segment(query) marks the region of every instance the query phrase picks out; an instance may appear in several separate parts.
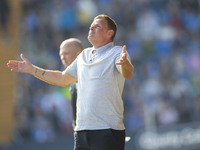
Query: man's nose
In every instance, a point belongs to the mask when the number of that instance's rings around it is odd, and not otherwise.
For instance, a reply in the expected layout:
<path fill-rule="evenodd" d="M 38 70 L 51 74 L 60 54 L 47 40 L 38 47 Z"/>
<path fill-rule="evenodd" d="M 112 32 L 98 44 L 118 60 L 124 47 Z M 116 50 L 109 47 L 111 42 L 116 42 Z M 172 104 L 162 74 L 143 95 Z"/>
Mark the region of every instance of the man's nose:
<path fill-rule="evenodd" d="M 91 28 L 90 26 L 90 30 L 93 30 L 94 29 L 93 25 Z"/>

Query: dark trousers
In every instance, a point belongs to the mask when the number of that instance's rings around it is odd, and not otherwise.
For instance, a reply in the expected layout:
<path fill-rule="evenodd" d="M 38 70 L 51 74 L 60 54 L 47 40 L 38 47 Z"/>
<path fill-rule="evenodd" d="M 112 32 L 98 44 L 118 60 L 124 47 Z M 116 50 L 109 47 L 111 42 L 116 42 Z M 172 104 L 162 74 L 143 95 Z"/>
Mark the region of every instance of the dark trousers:
<path fill-rule="evenodd" d="M 125 130 L 120 130 L 106 129 L 104 130 L 90 130 L 76 131 L 74 134 L 74 150 L 124 150 L 125 144 Z"/>

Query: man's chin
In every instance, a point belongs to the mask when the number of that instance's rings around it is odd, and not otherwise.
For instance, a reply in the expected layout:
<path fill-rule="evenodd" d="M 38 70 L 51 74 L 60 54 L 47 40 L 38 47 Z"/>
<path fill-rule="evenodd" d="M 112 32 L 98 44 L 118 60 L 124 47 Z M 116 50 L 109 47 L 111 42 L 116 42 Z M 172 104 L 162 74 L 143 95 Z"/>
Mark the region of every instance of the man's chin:
<path fill-rule="evenodd" d="M 93 41 L 93 37 L 89 35 L 88 37 L 88 41 L 91 42 Z"/>
<path fill-rule="evenodd" d="M 64 63 L 63 64 L 65 68 L 69 66 L 68 64 Z"/>

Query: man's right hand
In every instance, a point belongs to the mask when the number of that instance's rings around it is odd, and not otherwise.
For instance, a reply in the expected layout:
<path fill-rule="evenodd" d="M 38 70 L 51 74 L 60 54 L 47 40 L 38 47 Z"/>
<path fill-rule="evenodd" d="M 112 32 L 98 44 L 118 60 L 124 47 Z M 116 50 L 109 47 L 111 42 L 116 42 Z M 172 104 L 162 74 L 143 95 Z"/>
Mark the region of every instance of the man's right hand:
<path fill-rule="evenodd" d="M 66 70 L 62 71 L 64 72 L 53 70 L 48 70 L 41 68 L 38 67 L 31 64 L 27 58 L 22 54 L 20 56 L 22 60 L 23 61 L 10 60 L 7 64 L 8 67 L 11 68 L 11 71 L 20 72 L 28 73 L 43 81 L 44 81 L 50 84 L 57 85 L 64 87 L 68 85 L 77 81 L 77 78 L 73 76 L 72 76 L 66 72 Z"/>
<path fill-rule="evenodd" d="M 30 73 L 28 74 L 33 74 L 33 70 L 34 68 L 33 66 L 26 57 L 22 54 L 20 56 L 23 61 L 9 60 L 9 62 L 7 64 L 8 67 L 11 68 L 11 71 L 19 72 Z"/>

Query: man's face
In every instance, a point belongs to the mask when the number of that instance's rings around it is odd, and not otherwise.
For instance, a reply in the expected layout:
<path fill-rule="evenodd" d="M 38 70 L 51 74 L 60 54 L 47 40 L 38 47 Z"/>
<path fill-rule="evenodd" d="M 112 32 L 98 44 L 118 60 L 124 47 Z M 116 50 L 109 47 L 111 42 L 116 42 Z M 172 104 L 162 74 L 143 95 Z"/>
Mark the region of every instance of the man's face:
<path fill-rule="evenodd" d="M 61 60 L 63 65 L 66 67 L 68 67 L 76 58 L 78 54 L 76 53 L 73 46 L 71 45 L 73 44 L 65 44 L 64 46 L 60 47 L 60 54 L 59 52 L 60 58 Z"/>
<path fill-rule="evenodd" d="M 100 43 L 104 43 L 108 41 L 109 40 L 110 42 L 110 37 L 108 35 L 109 30 L 108 27 L 106 20 L 102 18 L 100 18 L 95 20 L 94 20 L 90 27 L 89 33 L 88 36 L 88 40 L 93 44 L 97 42 Z"/>

